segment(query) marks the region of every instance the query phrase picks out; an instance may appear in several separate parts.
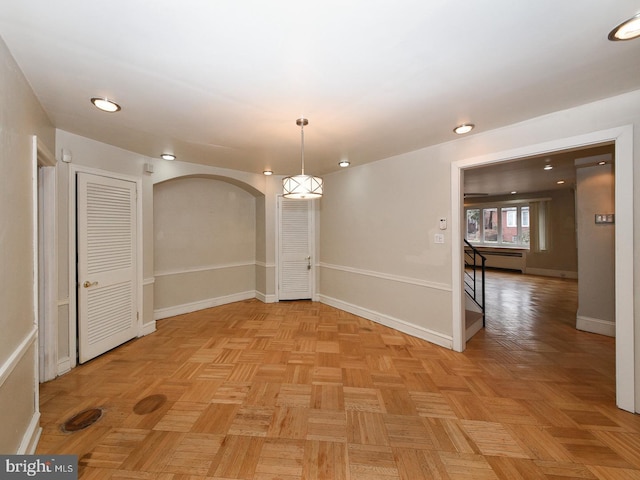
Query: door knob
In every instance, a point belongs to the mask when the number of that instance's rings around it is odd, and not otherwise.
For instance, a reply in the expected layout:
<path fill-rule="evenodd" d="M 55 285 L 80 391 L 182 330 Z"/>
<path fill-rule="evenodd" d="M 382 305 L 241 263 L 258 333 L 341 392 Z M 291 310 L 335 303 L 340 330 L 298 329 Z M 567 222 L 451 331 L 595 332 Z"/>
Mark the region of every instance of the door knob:
<path fill-rule="evenodd" d="M 96 280 L 95 282 L 85 281 L 83 284 L 84 288 L 89 288 L 93 286 L 97 286 L 98 284 L 98 282 Z"/>

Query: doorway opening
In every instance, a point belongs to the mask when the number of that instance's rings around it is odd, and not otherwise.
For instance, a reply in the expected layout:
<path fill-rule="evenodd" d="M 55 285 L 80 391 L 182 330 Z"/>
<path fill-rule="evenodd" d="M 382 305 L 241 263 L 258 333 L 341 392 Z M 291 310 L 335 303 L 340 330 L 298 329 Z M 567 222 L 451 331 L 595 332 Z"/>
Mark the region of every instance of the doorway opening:
<path fill-rule="evenodd" d="M 464 169 L 464 236 L 466 243 L 465 269 L 467 341 L 482 327 L 482 321 L 470 325 L 476 303 L 470 302 L 469 277 L 474 279 L 473 297 L 482 307 L 487 303 L 482 297 L 493 293 L 484 288 L 482 268 L 477 258 L 482 258 L 487 270 L 493 269 L 515 271 L 523 274 L 570 279 L 601 278 L 596 289 L 590 281 L 583 282 L 577 327 L 582 330 L 614 336 L 614 238 L 613 223 L 601 223 L 594 225 L 592 211 L 606 212 L 613 217 L 615 211 L 614 198 L 614 144 L 609 144 L 577 150 L 573 149 L 515 161 Z"/>
<path fill-rule="evenodd" d="M 57 249 L 56 222 L 56 164 L 55 157 L 34 136 L 34 152 L 36 152 L 34 179 L 37 194 L 36 203 L 35 229 L 36 233 L 37 297 L 38 349 L 38 382 L 44 382 L 54 379 L 58 374 L 57 358 L 58 326 L 57 303 L 57 278 L 58 274 L 56 257 Z"/>
<path fill-rule="evenodd" d="M 503 164 L 527 158 L 548 155 L 554 152 L 589 148 L 606 144 L 615 144 L 615 159 L 616 171 L 615 194 L 616 215 L 615 220 L 615 299 L 616 401 L 619 408 L 632 412 L 635 410 L 635 376 L 633 320 L 634 316 L 633 295 L 633 263 L 629 261 L 633 256 L 633 207 L 628 199 L 633 197 L 633 131 L 631 125 L 563 139 L 503 152 L 499 152 L 479 157 L 470 158 L 452 163 L 452 210 L 462 217 L 463 207 L 463 185 L 464 173 L 466 169 L 497 164 Z M 452 241 L 456 248 L 453 253 L 453 268 L 452 275 L 454 287 L 452 292 L 453 304 L 453 345 L 455 351 L 463 351 L 465 347 L 465 335 L 463 287 L 463 249 L 464 227 L 463 222 L 455 222 L 452 228 Z"/>

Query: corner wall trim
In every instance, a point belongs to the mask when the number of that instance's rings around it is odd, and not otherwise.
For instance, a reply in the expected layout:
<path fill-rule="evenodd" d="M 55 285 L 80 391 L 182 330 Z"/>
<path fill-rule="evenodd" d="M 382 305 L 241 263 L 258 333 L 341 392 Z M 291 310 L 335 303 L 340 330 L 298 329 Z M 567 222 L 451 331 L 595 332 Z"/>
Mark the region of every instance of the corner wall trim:
<path fill-rule="evenodd" d="M 159 309 L 155 310 L 153 316 L 154 320 L 158 320 L 170 317 L 184 314 L 230 303 L 256 298 L 256 291 L 247 291 L 220 297 L 213 298 Z"/>
<path fill-rule="evenodd" d="M 33 327 L 32 329 L 4 363 L 0 367 L 0 388 L 11 374 L 37 337 L 37 328 Z"/>
<path fill-rule="evenodd" d="M 42 429 L 39 424 L 40 422 L 40 412 L 35 412 L 32 417 L 16 454 L 26 454 L 31 455 L 35 453 L 42 431 Z"/>
<path fill-rule="evenodd" d="M 320 295 L 320 302 L 345 311 L 407 334 L 424 340 L 445 348 L 452 349 L 452 337 L 433 331 L 387 315 L 367 309 L 330 297 Z"/>
<path fill-rule="evenodd" d="M 387 280 L 403 283 L 451 292 L 452 288 L 451 285 L 407 277 L 360 269 L 351 267 L 329 264 L 320 262 L 318 267 L 334 270 L 361 275 Z"/>
<path fill-rule="evenodd" d="M 576 320 L 576 328 L 579 330 L 591 333 L 599 334 L 611 337 L 615 337 L 616 327 L 615 322 L 611 321 L 577 315 Z"/>
<path fill-rule="evenodd" d="M 256 259 L 255 264 L 257 266 L 259 266 L 265 268 L 274 268 L 277 266 L 273 263 L 268 263 L 261 261 L 257 261 Z"/>
<path fill-rule="evenodd" d="M 176 269 L 172 270 L 160 271 L 154 273 L 154 279 L 158 277 L 163 277 L 168 276 L 202 272 L 227 269 L 234 268 L 249 267 L 253 267 L 257 264 L 254 262 L 237 262 L 239 263 L 234 263 L 215 265 L 208 265 L 188 268 Z"/>

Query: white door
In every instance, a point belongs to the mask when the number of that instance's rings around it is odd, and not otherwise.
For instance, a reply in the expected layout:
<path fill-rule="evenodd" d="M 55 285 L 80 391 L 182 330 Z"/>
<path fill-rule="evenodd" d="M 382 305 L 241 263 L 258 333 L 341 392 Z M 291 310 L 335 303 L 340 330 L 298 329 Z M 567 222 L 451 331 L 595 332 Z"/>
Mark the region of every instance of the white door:
<path fill-rule="evenodd" d="M 308 200 L 288 199 L 279 196 L 279 296 L 279 300 L 288 300 L 311 299 L 313 292 L 312 276 L 314 271 L 314 260 L 312 256 L 312 227 L 311 214 L 312 202 Z"/>
<path fill-rule="evenodd" d="M 77 188 L 78 316 L 79 362 L 83 363 L 137 336 L 136 239 L 136 183 L 87 173 L 77 173 Z"/>

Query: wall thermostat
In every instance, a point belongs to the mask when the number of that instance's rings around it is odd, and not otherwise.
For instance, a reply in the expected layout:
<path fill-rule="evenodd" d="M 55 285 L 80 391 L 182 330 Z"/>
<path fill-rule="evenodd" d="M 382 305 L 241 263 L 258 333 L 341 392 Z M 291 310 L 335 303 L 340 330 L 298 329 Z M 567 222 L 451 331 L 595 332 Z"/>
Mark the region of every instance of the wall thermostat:
<path fill-rule="evenodd" d="M 440 218 L 439 221 L 439 229 L 442 230 L 446 230 L 447 226 L 447 222 L 446 218 Z"/>

